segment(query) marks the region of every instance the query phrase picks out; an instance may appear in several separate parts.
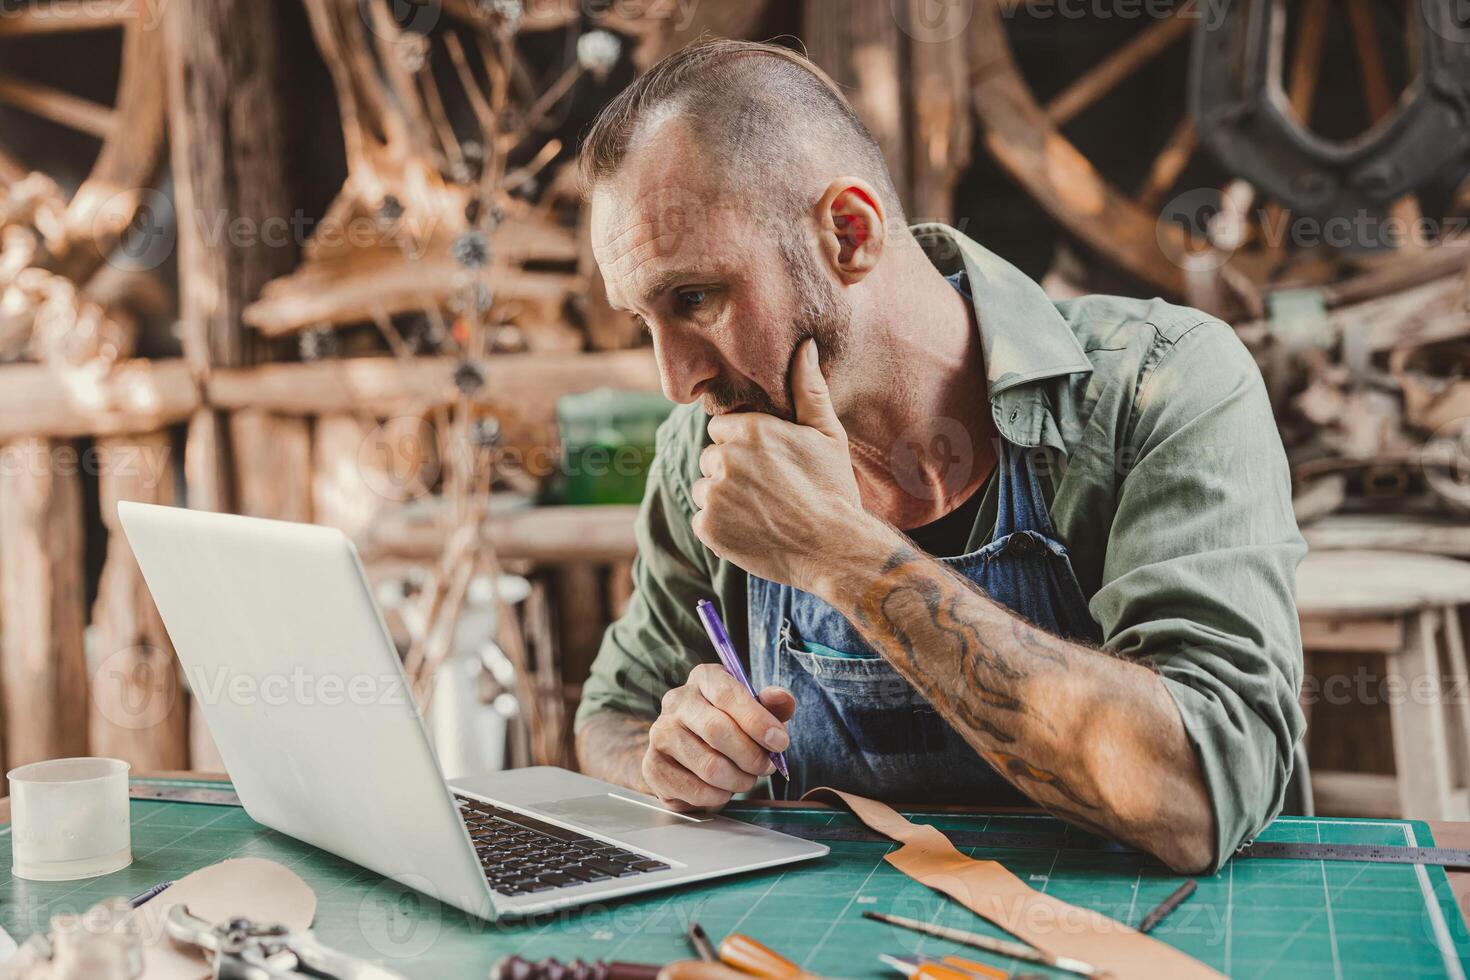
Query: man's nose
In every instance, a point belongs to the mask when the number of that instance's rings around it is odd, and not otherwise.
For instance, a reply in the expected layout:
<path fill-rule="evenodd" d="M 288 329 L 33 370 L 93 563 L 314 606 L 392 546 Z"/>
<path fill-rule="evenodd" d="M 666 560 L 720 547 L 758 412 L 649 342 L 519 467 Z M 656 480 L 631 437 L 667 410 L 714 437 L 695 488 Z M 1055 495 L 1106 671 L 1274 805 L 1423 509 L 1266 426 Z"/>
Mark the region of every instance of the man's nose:
<path fill-rule="evenodd" d="M 656 361 L 659 369 L 661 385 L 665 397 L 678 404 L 686 404 L 696 400 L 704 383 L 720 375 L 720 363 L 715 349 L 701 338 L 677 330 L 662 330 L 655 328 L 653 332 Z"/>

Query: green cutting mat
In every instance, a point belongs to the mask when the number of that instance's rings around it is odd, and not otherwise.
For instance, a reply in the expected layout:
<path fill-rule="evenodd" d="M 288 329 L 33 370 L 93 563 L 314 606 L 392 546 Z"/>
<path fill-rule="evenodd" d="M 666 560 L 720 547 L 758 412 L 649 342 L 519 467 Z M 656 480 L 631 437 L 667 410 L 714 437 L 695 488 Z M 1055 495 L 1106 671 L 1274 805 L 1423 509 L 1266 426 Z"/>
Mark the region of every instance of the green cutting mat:
<path fill-rule="evenodd" d="M 496 958 L 509 954 L 663 962 L 689 956 L 683 933 L 697 919 L 715 939 L 738 929 L 828 978 L 892 978 L 875 959 L 879 953 L 948 952 L 958 947 L 862 919 L 862 910 L 886 911 L 1001 935 L 971 913 L 906 878 L 881 860 L 888 844 L 832 841 L 832 854 L 820 861 L 546 915 L 518 924 L 484 924 L 324 852 L 263 828 L 235 807 L 133 801 L 134 864 L 120 872 L 83 882 L 35 883 L 10 877 L 9 827 L 0 828 L 0 921 L 18 939 L 42 928 L 55 912 L 83 909 L 108 896 L 129 895 L 229 856 L 261 856 L 288 865 L 315 889 L 319 903 L 315 930 L 322 939 L 416 978 L 483 977 Z M 1442 870 L 1404 865 L 1253 859 L 1230 863 L 1153 933 L 1225 973 L 1237 977 L 1465 977 L 1470 941 Z M 939 816 L 926 819 L 943 829 L 1023 831 L 1054 843 L 1052 849 L 964 849 L 971 854 L 998 859 L 1035 888 L 1133 924 L 1180 883 L 1160 865 L 1107 847 L 1045 816 Z M 1428 845 L 1433 838 L 1420 822 L 1281 818 L 1260 839 Z M 737 807 L 730 812 L 751 820 L 823 824 L 852 818 L 825 810 L 774 811 Z M 216 788 L 207 782 L 134 780 Z M 980 953 L 972 956 L 1005 967 L 1018 965 Z"/>

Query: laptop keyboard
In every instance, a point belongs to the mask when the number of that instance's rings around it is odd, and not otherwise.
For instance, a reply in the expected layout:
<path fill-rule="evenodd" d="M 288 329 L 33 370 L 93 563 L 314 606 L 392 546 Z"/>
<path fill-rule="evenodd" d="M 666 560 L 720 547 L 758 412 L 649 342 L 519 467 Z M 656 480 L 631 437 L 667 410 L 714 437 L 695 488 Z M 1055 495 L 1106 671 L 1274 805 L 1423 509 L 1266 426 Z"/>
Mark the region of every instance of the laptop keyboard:
<path fill-rule="evenodd" d="M 669 869 L 670 865 L 567 829 L 487 803 L 455 795 L 491 890 L 510 897 L 571 885 L 626 877 Z"/>

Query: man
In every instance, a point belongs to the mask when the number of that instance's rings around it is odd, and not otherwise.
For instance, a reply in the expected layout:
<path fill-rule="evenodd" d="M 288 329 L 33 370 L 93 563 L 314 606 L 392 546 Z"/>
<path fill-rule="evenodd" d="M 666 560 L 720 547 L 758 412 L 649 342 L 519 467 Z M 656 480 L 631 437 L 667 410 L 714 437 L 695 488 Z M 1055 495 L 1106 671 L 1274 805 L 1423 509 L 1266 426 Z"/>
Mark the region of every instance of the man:
<path fill-rule="evenodd" d="M 653 793 L 675 808 L 718 808 L 774 771 L 767 752 L 785 751 L 792 777 L 772 776 L 774 793 L 793 797 L 824 784 L 898 802 L 1001 803 L 1018 791 L 1061 818 L 1152 852 L 1181 873 L 1215 868 L 1279 811 L 1304 723 L 1296 700 L 1303 668 L 1292 593 L 1295 567 L 1305 550 L 1292 516 L 1286 462 L 1258 370 L 1227 324 L 1163 302 L 1092 296 L 1054 304 L 1023 274 L 950 227 L 907 224 L 878 147 L 831 82 L 799 55 L 768 45 L 717 40 L 685 48 L 653 68 L 605 109 L 581 148 L 594 248 L 613 306 L 631 311 L 651 334 L 665 394 L 681 405 L 663 427 L 638 523 L 637 589 L 627 612 L 608 630 L 577 714 L 578 753 L 586 772 Z M 718 666 L 694 611 L 700 598 L 715 599 L 760 694 L 753 699 Z"/>

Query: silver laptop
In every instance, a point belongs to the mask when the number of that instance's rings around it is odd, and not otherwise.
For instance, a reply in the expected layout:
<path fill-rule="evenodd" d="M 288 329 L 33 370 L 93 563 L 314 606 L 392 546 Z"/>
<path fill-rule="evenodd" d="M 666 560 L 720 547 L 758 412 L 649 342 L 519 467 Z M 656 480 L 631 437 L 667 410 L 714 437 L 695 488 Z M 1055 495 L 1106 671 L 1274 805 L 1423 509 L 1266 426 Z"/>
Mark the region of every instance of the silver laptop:
<path fill-rule="evenodd" d="M 724 817 L 671 812 L 653 797 L 560 769 L 542 766 L 445 781 L 352 543 L 338 529 L 122 502 L 118 515 L 245 810 L 253 819 L 485 919 L 522 915 L 818 857 L 829 848 Z"/>

